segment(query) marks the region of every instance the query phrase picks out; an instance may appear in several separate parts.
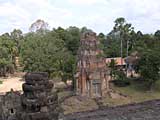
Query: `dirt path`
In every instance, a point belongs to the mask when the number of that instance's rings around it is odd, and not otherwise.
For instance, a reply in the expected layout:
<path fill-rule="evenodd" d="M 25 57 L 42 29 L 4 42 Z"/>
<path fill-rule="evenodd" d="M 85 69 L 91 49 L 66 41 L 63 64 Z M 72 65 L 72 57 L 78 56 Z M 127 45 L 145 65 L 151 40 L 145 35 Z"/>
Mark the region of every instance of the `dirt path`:
<path fill-rule="evenodd" d="M 23 78 L 17 77 L 13 77 L 11 78 L 4 79 L 0 78 L 1 81 L 2 79 L 3 83 L 4 84 L 0 84 L 0 93 L 4 93 L 10 91 L 11 89 L 12 88 L 14 89 L 12 90 L 16 90 L 14 91 L 19 90 L 17 91 L 22 90 L 22 85 L 24 82 L 20 80 Z"/>

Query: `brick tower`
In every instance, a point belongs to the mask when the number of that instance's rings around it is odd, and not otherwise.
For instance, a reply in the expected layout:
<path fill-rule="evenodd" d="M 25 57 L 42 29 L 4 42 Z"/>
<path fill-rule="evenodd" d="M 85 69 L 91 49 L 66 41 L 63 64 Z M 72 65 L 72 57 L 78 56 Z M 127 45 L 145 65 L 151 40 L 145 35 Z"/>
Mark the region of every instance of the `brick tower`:
<path fill-rule="evenodd" d="M 105 95 L 109 89 L 108 76 L 105 60 L 102 56 L 103 52 L 97 47 L 99 46 L 99 42 L 97 38 L 96 33 L 92 32 L 85 32 L 81 37 L 80 43 L 80 47 L 78 53 L 78 57 L 77 72 L 76 77 L 77 89 L 77 93 L 83 95 L 85 95 L 93 97 L 100 97 Z"/>

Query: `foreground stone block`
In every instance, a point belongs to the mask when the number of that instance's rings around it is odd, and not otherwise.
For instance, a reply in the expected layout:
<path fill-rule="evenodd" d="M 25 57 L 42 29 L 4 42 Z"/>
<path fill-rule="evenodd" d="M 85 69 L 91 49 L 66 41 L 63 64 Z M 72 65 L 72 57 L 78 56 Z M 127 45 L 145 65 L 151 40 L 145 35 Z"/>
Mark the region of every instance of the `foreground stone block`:
<path fill-rule="evenodd" d="M 1 96 L 1 99 L 0 104 L 1 102 L 0 110 L 1 114 L 0 116 L 2 120 L 58 120 L 59 115 L 60 111 L 58 102 L 58 98 L 57 91 L 53 89 L 53 84 L 48 78 L 48 74 L 44 72 L 35 72 L 31 73 L 27 73 L 25 76 L 25 82 L 22 87 L 23 89 L 23 94 L 21 94 L 12 90 L 5 95 L 3 96 Z"/>

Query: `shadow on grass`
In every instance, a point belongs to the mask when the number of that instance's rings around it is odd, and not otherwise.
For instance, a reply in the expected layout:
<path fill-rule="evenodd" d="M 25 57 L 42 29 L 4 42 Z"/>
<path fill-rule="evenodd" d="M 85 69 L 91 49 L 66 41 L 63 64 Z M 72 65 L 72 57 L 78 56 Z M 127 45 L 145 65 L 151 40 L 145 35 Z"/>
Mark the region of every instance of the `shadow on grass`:
<path fill-rule="evenodd" d="M 149 92 L 150 90 L 150 92 L 159 91 L 160 93 L 160 80 L 158 80 L 154 85 L 153 83 L 152 90 L 150 88 L 150 86 L 148 82 L 141 78 L 131 78 L 130 81 L 131 85 L 130 83 L 130 86 L 127 87 L 129 87 L 135 90 L 135 91 L 142 92 Z"/>
<path fill-rule="evenodd" d="M 152 87 L 152 89 L 150 89 L 148 82 L 141 78 L 130 78 L 129 80 L 130 84 L 124 87 L 119 87 L 115 85 L 114 84 L 115 88 L 116 89 L 120 91 L 128 94 L 133 94 L 131 93 L 135 94 L 134 93 L 136 94 L 143 93 L 153 93 L 153 95 L 155 91 L 156 93 L 160 92 L 160 80 L 155 83 Z"/>
<path fill-rule="evenodd" d="M 144 101 L 156 99 L 160 99 L 160 80 L 155 83 L 155 85 L 154 85 L 152 90 L 151 91 L 148 87 L 148 85 L 147 81 L 144 80 L 140 78 L 131 78 L 130 81 L 130 85 L 129 85 L 125 87 L 119 87 L 114 85 L 113 88 L 115 90 L 120 93 L 124 94 L 125 95 L 129 97 L 127 98 L 129 98 L 131 102 L 136 103 L 142 102 Z"/>
<path fill-rule="evenodd" d="M 160 91 L 160 81 L 154 85 L 152 91 L 150 91 L 148 82 L 141 78 L 130 78 L 126 80 L 129 81 L 129 84 L 125 84 L 125 86 L 117 86 L 117 85 L 113 83 L 115 87 L 114 88 L 121 91 L 129 94 L 132 93 L 130 94 L 135 93 L 141 93 L 152 92 L 156 91 L 156 92 Z M 124 82 L 126 82 L 125 80 Z"/>
<path fill-rule="evenodd" d="M 140 92 L 141 90 L 143 92 L 149 89 L 146 87 L 148 86 L 147 82 L 141 78 L 128 78 L 125 80 L 114 80 L 110 83 L 113 83 L 115 87 L 121 88 L 124 89 L 122 88 L 126 89 L 124 88 L 129 88 Z"/>
<path fill-rule="evenodd" d="M 144 80 L 140 78 L 136 78 L 138 79 L 130 79 L 131 82 L 129 83 L 131 83 L 129 87 L 135 90 L 136 91 L 140 92 L 149 91 L 148 85 L 147 81 Z"/>

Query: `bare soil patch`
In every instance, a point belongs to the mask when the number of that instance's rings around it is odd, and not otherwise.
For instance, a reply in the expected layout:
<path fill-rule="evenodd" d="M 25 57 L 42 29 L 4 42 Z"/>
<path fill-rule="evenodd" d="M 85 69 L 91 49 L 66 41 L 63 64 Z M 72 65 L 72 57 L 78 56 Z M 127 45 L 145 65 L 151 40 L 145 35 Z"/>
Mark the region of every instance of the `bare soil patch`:
<path fill-rule="evenodd" d="M 22 85 L 24 82 L 22 79 L 22 77 L 9 77 L 11 78 L 7 78 L 3 79 L 5 78 L 0 78 L 1 82 L 2 80 L 3 82 L 4 83 L 0 84 L 0 93 L 2 94 L 7 92 L 11 90 L 12 89 L 16 91 L 21 91 L 22 89 Z"/>
<path fill-rule="evenodd" d="M 77 112 L 86 111 L 91 110 L 98 109 L 98 106 L 94 100 L 86 97 L 78 96 L 75 96 L 71 97 L 69 99 L 65 100 L 63 104 L 62 103 L 62 107 L 64 110 L 64 114 L 67 114 Z"/>

